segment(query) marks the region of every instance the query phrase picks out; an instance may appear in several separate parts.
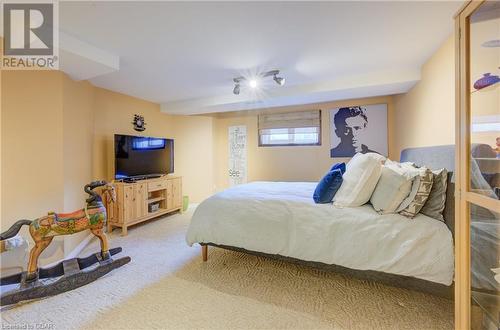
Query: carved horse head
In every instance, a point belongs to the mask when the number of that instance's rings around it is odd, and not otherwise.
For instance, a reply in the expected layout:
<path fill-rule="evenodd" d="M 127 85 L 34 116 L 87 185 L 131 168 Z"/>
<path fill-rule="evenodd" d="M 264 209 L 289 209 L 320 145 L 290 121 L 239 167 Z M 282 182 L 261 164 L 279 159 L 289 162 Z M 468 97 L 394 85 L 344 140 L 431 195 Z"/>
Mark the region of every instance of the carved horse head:
<path fill-rule="evenodd" d="M 116 192 L 114 186 L 110 183 L 106 183 L 106 184 L 103 191 L 103 196 L 105 196 L 106 200 L 111 202 L 114 203 L 116 202 Z"/>
<path fill-rule="evenodd" d="M 115 189 L 113 185 L 104 181 L 95 181 L 88 184 L 84 186 L 84 191 L 90 195 L 90 197 L 86 199 L 87 205 L 93 205 L 98 204 L 103 202 L 101 196 L 92 190 L 98 187 L 104 186 L 103 194 L 106 198 L 111 199 L 114 203 L 116 200 L 116 194 Z"/>

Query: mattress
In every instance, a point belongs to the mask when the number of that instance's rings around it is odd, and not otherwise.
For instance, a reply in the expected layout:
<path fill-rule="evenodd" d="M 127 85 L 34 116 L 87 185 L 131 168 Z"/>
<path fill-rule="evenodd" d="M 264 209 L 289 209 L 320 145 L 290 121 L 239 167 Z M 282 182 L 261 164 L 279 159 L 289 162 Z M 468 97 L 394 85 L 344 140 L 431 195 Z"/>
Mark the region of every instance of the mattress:
<path fill-rule="evenodd" d="M 232 246 L 254 251 L 341 266 L 359 270 L 370 270 L 414 277 L 450 286 L 453 279 L 454 260 L 452 234 L 445 224 L 421 214 L 412 219 L 396 214 L 380 215 L 369 205 L 353 208 L 337 208 L 329 204 L 315 204 L 312 199 L 316 183 L 302 182 L 255 182 L 233 187 L 212 196 L 201 203 L 195 211 L 188 229 L 186 240 L 189 245 L 196 243 L 210 243 Z"/>

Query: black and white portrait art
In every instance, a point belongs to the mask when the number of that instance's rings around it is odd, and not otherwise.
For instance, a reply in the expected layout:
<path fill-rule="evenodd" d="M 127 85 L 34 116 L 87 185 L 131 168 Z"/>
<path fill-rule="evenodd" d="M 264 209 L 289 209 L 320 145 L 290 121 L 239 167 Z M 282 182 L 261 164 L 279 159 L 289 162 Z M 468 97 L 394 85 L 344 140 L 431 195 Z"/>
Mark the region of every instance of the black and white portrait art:
<path fill-rule="evenodd" d="M 363 153 L 374 152 L 387 156 L 388 152 L 387 137 L 387 104 L 379 104 L 375 105 L 342 107 L 330 110 L 330 138 L 331 144 L 330 155 L 332 158 L 337 157 L 350 157 L 359 152 Z"/>

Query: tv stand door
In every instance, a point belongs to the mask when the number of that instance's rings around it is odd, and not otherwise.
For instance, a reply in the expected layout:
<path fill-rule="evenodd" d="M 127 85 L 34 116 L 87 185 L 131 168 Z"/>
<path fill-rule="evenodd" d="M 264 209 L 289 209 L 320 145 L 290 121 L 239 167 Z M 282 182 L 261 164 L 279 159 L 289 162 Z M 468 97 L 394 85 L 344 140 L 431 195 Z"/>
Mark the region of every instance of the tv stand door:
<path fill-rule="evenodd" d="M 166 183 L 166 209 L 169 210 L 173 209 L 173 180 L 167 180 Z"/>
<path fill-rule="evenodd" d="M 147 184 L 145 183 L 138 183 L 136 184 L 135 185 L 135 204 L 136 218 L 141 218 L 148 215 L 147 199 L 148 193 L 147 188 Z"/>
<path fill-rule="evenodd" d="M 175 178 L 171 180 L 172 182 L 172 186 L 173 204 L 173 208 L 181 208 L 182 206 L 182 185 L 181 178 Z"/>
<path fill-rule="evenodd" d="M 124 221 L 122 222 L 127 223 L 132 221 L 136 218 L 135 215 L 135 208 L 136 210 L 135 203 L 135 184 L 128 184 L 124 185 L 124 198 L 123 213 Z"/>

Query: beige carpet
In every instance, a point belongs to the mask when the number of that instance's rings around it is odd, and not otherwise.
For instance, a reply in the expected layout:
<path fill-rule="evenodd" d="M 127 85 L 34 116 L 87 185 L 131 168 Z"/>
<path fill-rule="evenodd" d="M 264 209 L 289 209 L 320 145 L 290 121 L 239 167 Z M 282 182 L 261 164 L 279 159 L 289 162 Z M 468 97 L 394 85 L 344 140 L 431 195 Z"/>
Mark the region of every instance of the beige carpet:
<path fill-rule="evenodd" d="M 132 256 L 132 262 L 91 284 L 68 293 L 34 302 L 1 309 L 2 328 L 41 326 L 45 329 L 122 329 L 167 328 L 184 329 L 201 328 L 224 329 L 269 329 L 273 328 L 314 329 L 330 328 L 341 329 L 453 329 L 453 305 L 451 301 L 424 294 L 382 285 L 286 263 L 213 248 L 209 249 L 209 262 L 202 264 L 198 246 L 189 248 L 183 239 L 192 213 L 176 215 L 131 228 L 127 237 L 120 237 L 116 229 L 112 236 L 112 246 L 123 246 L 125 254 Z M 97 250 L 97 242 L 93 243 L 82 255 L 86 255 Z"/>

